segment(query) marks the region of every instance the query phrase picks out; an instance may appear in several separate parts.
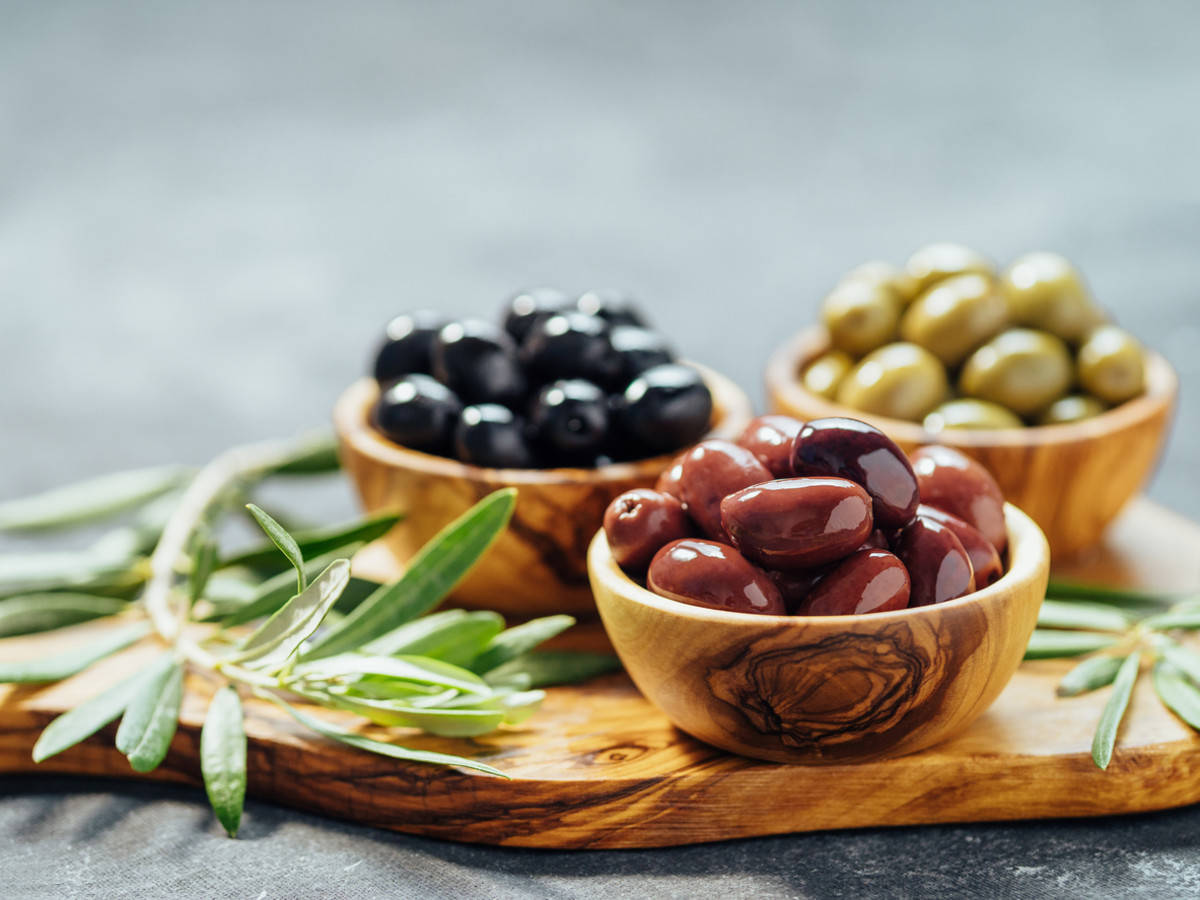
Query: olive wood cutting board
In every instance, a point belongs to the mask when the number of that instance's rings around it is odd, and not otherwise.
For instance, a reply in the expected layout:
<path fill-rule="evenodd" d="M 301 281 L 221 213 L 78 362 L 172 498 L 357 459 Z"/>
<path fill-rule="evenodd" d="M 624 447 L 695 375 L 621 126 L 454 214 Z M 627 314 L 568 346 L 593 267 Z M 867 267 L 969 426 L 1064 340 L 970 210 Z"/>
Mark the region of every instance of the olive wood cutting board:
<path fill-rule="evenodd" d="M 1089 756 L 1091 738 L 1108 690 L 1068 700 L 1055 699 L 1053 687 L 1070 662 L 1025 663 L 992 708 L 956 739 L 908 757 L 854 765 L 790 766 L 750 761 L 705 746 L 672 727 L 619 673 L 580 686 L 551 689 L 543 709 L 523 727 L 472 740 L 411 737 L 408 745 L 477 757 L 512 775 L 510 780 L 408 764 L 348 748 L 306 732 L 270 704 L 247 698 L 249 793 L 255 797 L 368 825 L 459 841 L 546 848 L 620 848 L 665 846 L 780 833 L 869 826 L 1090 816 L 1161 809 L 1200 802 L 1200 739 L 1161 707 L 1147 678 L 1140 681 L 1108 772 L 1096 770 Z M 198 784 L 198 735 L 213 684 L 191 676 L 178 731 L 164 764 L 147 776 L 136 775 L 112 745 L 113 728 L 36 767 L 29 754 L 41 729 L 57 714 L 117 679 L 155 648 L 148 643 L 105 661 L 71 680 L 45 688 L 0 686 L 0 772 L 55 772 L 132 777 Z M 1056 574 L 1117 585 L 1194 591 L 1200 587 L 1200 527 L 1143 499 L 1132 504 L 1091 558 L 1060 568 Z M 90 640 L 102 624 L 3 642 L 3 652 L 28 656 Z M 589 641 L 586 626 L 576 640 Z"/>

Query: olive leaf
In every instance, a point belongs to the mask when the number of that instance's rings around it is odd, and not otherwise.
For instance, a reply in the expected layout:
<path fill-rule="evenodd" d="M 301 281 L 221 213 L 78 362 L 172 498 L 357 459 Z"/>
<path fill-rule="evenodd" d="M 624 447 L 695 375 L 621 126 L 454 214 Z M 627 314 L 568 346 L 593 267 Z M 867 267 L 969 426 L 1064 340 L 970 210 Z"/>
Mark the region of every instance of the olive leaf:
<path fill-rule="evenodd" d="M 139 772 L 148 772 L 156 768 L 165 757 L 176 730 L 183 693 L 183 665 L 173 659 L 162 671 L 154 671 L 142 680 L 124 713 L 116 737 L 116 748 L 126 755 L 133 769 Z"/>
<path fill-rule="evenodd" d="M 179 466 L 163 466 L 115 473 L 60 487 L 32 496 L 0 504 L 0 531 L 31 532 L 71 527 L 110 517 L 145 503 L 184 484 L 191 476 L 192 470 Z"/>
<path fill-rule="evenodd" d="M 1155 647 L 1161 658 L 1182 672 L 1193 681 L 1200 683 L 1200 654 L 1186 648 L 1175 642 L 1165 638 L 1161 638 L 1156 641 Z"/>
<path fill-rule="evenodd" d="M 1061 680 L 1056 689 L 1057 696 L 1062 697 L 1076 696 L 1112 684 L 1125 658 L 1124 656 L 1100 655 L 1086 659 L 1071 669 Z"/>
<path fill-rule="evenodd" d="M 1102 770 L 1107 768 L 1111 760 L 1119 727 L 1125 713 L 1138 675 L 1141 658 L 1141 651 L 1135 651 L 1125 659 L 1117 673 L 1113 685 L 1112 693 L 1103 710 L 1092 744 L 1092 758 L 1096 765 Z"/>
<path fill-rule="evenodd" d="M 447 610 L 423 616 L 399 627 L 364 646 L 362 652 L 373 655 L 394 655 L 401 654 L 430 657 L 470 668 L 472 662 L 490 641 L 504 629 L 504 618 L 491 611 Z"/>
<path fill-rule="evenodd" d="M 504 709 L 445 709 L 410 706 L 394 701 L 360 698 L 344 694 L 328 693 L 312 695 L 304 693 L 329 705 L 357 714 L 376 724 L 391 727 L 413 727 L 441 737 L 473 737 L 491 732 L 504 723 L 506 716 Z"/>
<path fill-rule="evenodd" d="M 385 535 L 402 517 L 395 513 L 383 513 L 348 524 L 326 529 L 298 532 L 290 536 L 305 557 L 315 557 L 334 552 L 345 554 L 345 548 L 351 545 L 367 543 Z M 221 569 L 240 566 L 258 569 L 272 567 L 278 558 L 279 551 L 275 543 L 254 547 L 222 560 L 219 565 Z"/>
<path fill-rule="evenodd" d="M 337 440 L 331 432 L 324 431 L 318 434 L 303 437 L 297 441 L 292 452 L 261 473 L 265 476 L 280 475 L 309 475 L 331 473 L 340 469 Z"/>
<path fill-rule="evenodd" d="M 103 588 L 106 594 L 112 589 L 140 584 L 144 579 L 144 572 L 140 571 L 135 560 L 128 558 L 116 558 L 85 550 L 81 551 L 54 551 L 0 555 L 0 597 L 64 590 L 98 593 L 97 588 Z"/>
<path fill-rule="evenodd" d="M 1173 602 L 1174 598 L 1166 593 L 1109 587 L 1061 579 L 1051 579 L 1048 585 L 1046 595 L 1050 599 L 1065 601 L 1077 601 L 1099 603 L 1136 612 L 1159 610 Z"/>
<path fill-rule="evenodd" d="M 353 677 L 364 677 L 394 679 L 450 688 L 470 694 L 489 696 L 492 692 L 487 683 L 475 673 L 452 664 L 425 657 L 413 656 L 371 656 L 355 653 L 347 653 L 297 665 L 293 670 L 293 675 L 298 678 L 318 679 L 324 681 Z"/>
<path fill-rule="evenodd" d="M 64 592 L 19 595 L 0 600 L 0 637 L 19 635 L 52 630 L 119 613 L 128 607 L 128 601 L 121 598 Z"/>
<path fill-rule="evenodd" d="M 1175 630 L 1191 630 L 1200 629 L 1200 609 L 1177 609 L 1142 619 L 1141 624 L 1147 628 L 1160 631 Z"/>
<path fill-rule="evenodd" d="M 1156 663 L 1153 672 L 1153 682 L 1157 695 L 1166 706 L 1190 727 L 1200 731 L 1200 690 L 1173 665 L 1161 661 Z"/>
<path fill-rule="evenodd" d="M 204 538 L 198 542 L 193 552 L 193 565 L 188 581 L 188 590 L 190 602 L 193 606 L 204 593 L 210 579 L 216 568 L 219 550 L 216 541 L 210 538 Z"/>
<path fill-rule="evenodd" d="M 462 579 L 505 528 L 512 514 L 516 497 L 515 488 L 493 492 L 443 529 L 413 558 L 403 576 L 397 581 L 380 588 L 304 654 L 307 659 L 336 654 L 363 646 L 432 609 Z"/>
<path fill-rule="evenodd" d="M 282 527 L 277 521 L 255 504 L 246 504 L 246 508 L 266 534 L 292 565 L 295 570 L 297 579 L 297 594 L 305 589 L 307 582 L 303 554 L 295 538 Z"/>
<path fill-rule="evenodd" d="M 149 634 L 151 627 L 149 622 L 141 621 L 124 627 L 111 630 L 98 640 L 91 643 L 49 656 L 14 662 L 0 661 L 0 683 L 38 683 L 59 681 L 74 675 L 95 663 L 137 642 Z"/>
<path fill-rule="evenodd" d="M 1131 623 L 1131 618 L 1119 610 L 1095 603 L 1058 601 L 1047 599 L 1043 603 L 1039 611 L 1037 623 L 1038 628 L 1075 629 L 1120 632 L 1127 630 Z"/>
<path fill-rule="evenodd" d="M 1029 660 L 1070 657 L 1082 655 L 1106 648 L 1115 644 L 1120 639 L 1117 635 L 1082 631 L 1063 631 L 1043 629 L 1035 629 L 1031 636 L 1023 659 Z"/>
<path fill-rule="evenodd" d="M 524 689 L 545 686 L 577 683 L 621 668 L 620 660 L 615 655 L 580 651 L 539 651 L 518 657 L 486 673 L 484 679 L 493 686 L 508 685 Z"/>
<path fill-rule="evenodd" d="M 247 782 L 246 766 L 247 746 L 241 701 L 236 689 L 231 685 L 226 685 L 216 692 L 211 700 L 201 732 L 200 751 L 201 769 L 209 802 L 218 819 L 230 837 L 236 837 L 243 811 Z"/>
<path fill-rule="evenodd" d="M 245 603 L 232 610 L 227 610 L 207 617 L 201 621 L 220 621 L 225 628 L 241 625 L 275 613 L 294 595 L 295 576 L 291 570 L 285 570 L 261 583 Z M 355 542 L 342 550 L 325 554 L 304 563 L 305 579 L 317 578 L 335 559 L 351 557 L 363 544 Z M 350 583 L 334 608 L 340 608 L 344 601 L 357 596 L 356 605 L 378 588 L 379 583 L 353 577 Z"/>
<path fill-rule="evenodd" d="M 488 672 L 510 660 L 525 653 L 575 624 L 575 619 L 568 615 L 555 615 L 535 619 L 506 630 L 494 637 L 474 661 L 471 667 L 475 672 Z"/>

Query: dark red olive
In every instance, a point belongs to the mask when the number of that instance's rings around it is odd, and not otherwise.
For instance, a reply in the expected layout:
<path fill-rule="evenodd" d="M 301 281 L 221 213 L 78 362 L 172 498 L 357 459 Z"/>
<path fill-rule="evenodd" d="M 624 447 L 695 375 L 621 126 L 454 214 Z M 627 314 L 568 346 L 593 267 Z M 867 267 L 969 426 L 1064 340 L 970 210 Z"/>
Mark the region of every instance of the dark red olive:
<path fill-rule="evenodd" d="M 861 486 L 847 479 L 828 477 L 782 479 L 752 486 L 727 496 L 720 504 L 722 520 L 736 547 L 758 564 L 781 569 L 809 568 L 844 557 L 860 547 L 872 532 L 871 498 Z"/>
<path fill-rule="evenodd" d="M 746 449 L 728 441 L 714 439 L 701 442 L 684 455 L 680 479 L 682 498 L 687 513 L 705 535 L 727 543 L 731 542 L 722 522 L 720 504 L 726 496 L 743 488 L 771 480 L 771 473 Z"/>
<path fill-rule="evenodd" d="M 902 530 L 895 541 L 894 551 L 909 571 L 911 587 L 909 606 L 915 607 L 948 601 L 972 592 L 975 588 L 970 559 L 962 544 L 952 531 L 944 525 L 930 519 L 918 517 Z"/>
<path fill-rule="evenodd" d="M 864 549 L 856 552 L 836 564 L 812 589 L 806 602 L 801 605 L 800 615 L 854 615 L 903 609 L 908 605 L 910 594 L 910 578 L 905 566 L 898 557 L 887 551 Z"/>
<path fill-rule="evenodd" d="M 976 590 L 989 585 L 1001 577 L 1003 573 L 1003 565 L 999 555 L 994 546 L 975 528 L 961 519 L 938 508 L 922 503 L 917 510 L 918 517 L 931 519 L 949 528 L 961 542 L 971 560 Z"/>
<path fill-rule="evenodd" d="M 833 417 L 813 420 L 804 425 L 794 441 L 792 463 L 793 472 L 799 476 L 835 476 L 849 479 L 863 486 L 872 498 L 874 519 L 878 527 L 886 529 L 900 528 L 912 519 L 919 501 L 918 486 L 911 464 L 901 449 L 887 436 L 869 424 L 850 418 Z"/>
<path fill-rule="evenodd" d="M 932 445 L 918 449 L 912 456 L 913 468 L 917 478 L 922 502 L 951 513 L 974 527 L 1002 553 L 1007 545 L 1007 534 L 1003 511 L 1004 501 L 1003 493 L 990 473 L 980 464 L 951 447 Z"/>
<path fill-rule="evenodd" d="M 876 528 L 868 537 L 859 549 L 864 550 L 872 549 L 885 550 L 891 549 L 889 543 L 887 536 L 883 530 Z"/>
<path fill-rule="evenodd" d="M 655 485 L 655 490 L 673 496 L 682 502 L 682 465 L 686 452 L 676 457 L 668 468 L 659 475 Z"/>
<path fill-rule="evenodd" d="M 690 524 L 679 500 L 667 494 L 647 489 L 634 489 L 621 494 L 610 503 L 604 515 L 603 525 L 613 557 L 624 570 L 637 573 L 644 572 L 657 551 L 669 542 L 686 537 L 691 533 Z"/>
<path fill-rule="evenodd" d="M 794 439 L 804 425 L 798 420 L 784 415 L 765 415 L 753 419 L 735 440 L 737 444 L 751 451 L 762 464 L 777 478 L 791 477 L 792 473 L 792 450 Z"/>
<path fill-rule="evenodd" d="M 693 605 L 737 612 L 782 615 L 786 611 L 779 591 L 765 572 L 754 565 L 733 547 L 718 542 L 696 539 L 681 539 L 660 548 L 650 564 L 647 578 L 649 589 L 665 597 Z"/>
<path fill-rule="evenodd" d="M 836 563 L 812 568 L 788 571 L 767 568 L 766 572 L 779 590 L 788 614 L 799 614 L 814 588 Z"/>

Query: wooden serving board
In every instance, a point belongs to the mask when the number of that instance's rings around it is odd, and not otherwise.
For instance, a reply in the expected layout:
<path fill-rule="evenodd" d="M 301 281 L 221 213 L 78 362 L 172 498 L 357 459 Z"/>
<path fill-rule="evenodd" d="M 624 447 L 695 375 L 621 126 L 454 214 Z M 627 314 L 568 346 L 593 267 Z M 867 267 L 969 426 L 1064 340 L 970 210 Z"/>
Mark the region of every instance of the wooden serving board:
<path fill-rule="evenodd" d="M 622 848 L 676 845 L 769 834 L 851 827 L 1099 815 L 1160 809 L 1200 802 L 1200 739 L 1162 708 L 1142 678 L 1108 772 L 1097 771 L 1089 758 L 1090 742 L 1107 690 L 1068 700 L 1055 699 L 1054 686 L 1069 662 L 1025 663 L 993 707 L 964 734 L 938 747 L 908 757 L 857 765 L 802 767 L 748 761 L 708 747 L 673 728 L 621 675 L 605 676 L 582 686 L 552 689 L 540 714 L 520 728 L 473 740 L 412 737 L 408 744 L 480 758 L 512 775 L 512 781 L 403 763 L 346 748 L 306 732 L 271 705 L 248 698 L 249 789 L 252 796 L 365 824 L 458 841 L 547 848 Z M 29 751 L 50 718 L 119 678 L 156 649 L 148 642 L 61 684 L 41 688 L 0 686 L 0 772 L 49 771 L 198 783 L 198 734 L 213 685 L 192 675 L 178 733 L 164 764 L 149 776 L 136 776 L 112 745 L 113 728 L 35 768 Z M 1058 575 L 1166 590 L 1200 590 L 1200 527 L 1147 501 L 1137 501 L 1111 530 L 1107 545 Z M 90 639 L 101 625 L 0 643 L 0 653 L 29 656 Z"/>

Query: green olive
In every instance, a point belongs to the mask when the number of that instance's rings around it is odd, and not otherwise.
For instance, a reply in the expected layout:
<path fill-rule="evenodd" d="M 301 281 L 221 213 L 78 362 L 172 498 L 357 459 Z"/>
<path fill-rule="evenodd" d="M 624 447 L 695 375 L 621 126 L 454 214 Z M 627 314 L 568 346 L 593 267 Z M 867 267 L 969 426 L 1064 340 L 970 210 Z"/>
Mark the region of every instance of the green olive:
<path fill-rule="evenodd" d="M 1103 313 L 1094 303 L 1079 273 L 1069 261 L 1057 254 L 1046 252 L 1034 252 L 1016 259 L 1002 275 L 1001 284 L 1014 323 L 1048 332 L 1071 342 L 1079 342 L 1089 330 L 1103 321 Z"/>
<path fill-rule="evenodd" d="M 1138 340 L 1124 330 L 1112 325 L 1104 325 L 1091 332 L 1078 353 L 1078 380 L 1086 390 L 1101 400 L 1114 405 L 1124 402 L 1142 393 L 1144 389 L 1144 352 Z"/>
<path fill-rule="evenodd" d="M 1011 411 L 1004 407 L 988 401 L 971 398 L 961 398 L 941 404 L 924 418 L 924 428 L 931 433 L 936 434 L 946 429 L 1006 429 L 1023 427 L 1023 421 Z"/>
<path fill-rule="evenodd" d="M 1026 329 L 1011 329 L 1002 333 L 975 351 L 967 360 L 961 372 L 959 387 L 964 395 L 997 403 L 1022 416 L 1036 415 L 1064 394 L 1073 382 L 1073 368 L 1069 350 L 1062 340 L 1048 333 Z"/>
<path fill-rule="evenodd" d="M 938 359 L 923 348 L 911 343 L 893 343 L 875 350 L 860 361 L 841 383 L 837 395 L 837 402 L 865 412 L 894 418 L 919 421 L 945 398 L 948 388 L 945 369 Z"/>
<path fill-rule="evenodd" d="M 899 303 L 890 288 L 882 284 L 865 281 L 842 282 L 825 298 L 822 308 L 822 316 L 834 348 L 859 357 L 895 339 L 899 317 Z"/>
<path fill-rule="evenodd" d="M 977 274 L 995 278 L 995 267 L 991 261 L 976 251 L 961 245 L 950 243 L 934 243 L 917 250 L 906 263 L 905 270 L 914 281 L 918 293 L 923 292 L 937 282 L 958 274 Z"/>
<path fill-rule="evenodd" d="M 903 340 L 925 347 L 948 366 L 953 367 L 962 362 L 972 350 L 1004 329 L 1008 319 L 1007 304 L 990 279 L 976 274 L 967 274 L 951 277 L 939 282 L 918 297 L 905 313 L 900 323 L 900 334 Z"/>
<path fill-rule="evenodd" d="M 835 399 L 839 384 L 854 365 L 854 359 L 840 350 L 832 350 L 817 358 L 806 367 L 802 376 L 802 383 L 807 390 L 830 400 Z"/>
<path fill-rule="evenodd" d="M 862 281 L 884 285 L 891 289 L 902 307 L 907 306 L 914 298 L 917 292 L 915 281 L 903 270 L 886 261 L 874 260 L 856 266 L 844 275 L 839 283 Z"/>
<path fill-rule="evenodd" d="M 1058 400 L 1051 404 L 1039 418 L 1039 424 L 1044 425 L 1066 424 L 1094 417 L 1104 412 L 1107 408 L 1105 404 L 1096 398 L 1089 395 L 1069 395 Z"/>

